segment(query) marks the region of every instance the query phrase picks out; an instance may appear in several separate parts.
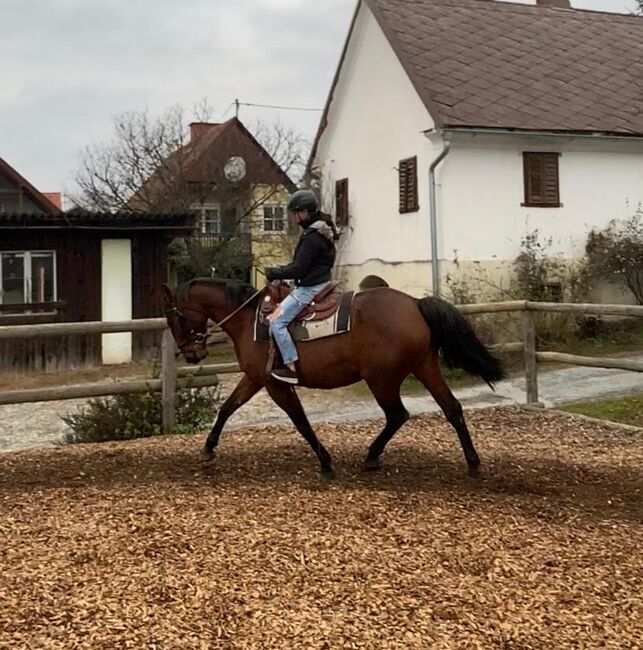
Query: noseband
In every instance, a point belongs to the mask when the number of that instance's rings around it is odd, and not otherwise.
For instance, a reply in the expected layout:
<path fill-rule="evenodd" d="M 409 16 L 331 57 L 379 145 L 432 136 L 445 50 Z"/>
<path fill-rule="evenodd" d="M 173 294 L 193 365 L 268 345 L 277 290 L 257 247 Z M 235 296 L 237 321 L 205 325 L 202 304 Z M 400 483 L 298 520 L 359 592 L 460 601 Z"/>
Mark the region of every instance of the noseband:
<path fill-rule="evenodd" d="M 209 337 L 215 332 L 220 329 L 222 325 L 238 313 L 257 296 L 266 290 L 263 288 L 256 291 L 255 293 L 232 312 L 205 332 L 203 333 L 190 329 L 186 338 L 182 341 L 177 343 L 179 350 L 183 347 L 191 343 L 195 343 L 201 345 L 206 345 Z M 180 321 L 182 332 L 185 328 L 186 318 L 180 309 L 176 305 L 165 312 L 166 318 L 170 315 L 176 315 Z M 189 310 L 204 316 L 206 315 L 199 310 L 189 308 Z"/>
<path fill-rule="evenodd" d="M 182 341 L 177 342 L 177 346 L 180 350 L 187 345 L 193 343 L 204 345 L 206 344 L 211 332 L 197 332 L 193 329 L 190 329 L 186 337 Z M 187 328 L 186 324 L 187 320 L 182 311 L 178 309 L 179 308 L 175 306 L 165 312 L 166 318 L 171 315 L 177 315 L 182 332 Z M 190 309 L 190 311 L 203 315 L 203 313 L 199 311 Z"/>

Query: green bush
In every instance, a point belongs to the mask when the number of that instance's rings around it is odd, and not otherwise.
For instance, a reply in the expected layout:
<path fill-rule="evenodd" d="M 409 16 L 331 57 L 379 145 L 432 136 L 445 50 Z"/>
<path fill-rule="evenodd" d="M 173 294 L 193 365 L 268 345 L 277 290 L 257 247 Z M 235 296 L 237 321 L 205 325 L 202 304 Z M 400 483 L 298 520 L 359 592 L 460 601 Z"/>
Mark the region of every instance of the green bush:
<path fill-rule="evenodd" d="M 596 277 L 623 283 L 630 291 L 639 305 L 643 305 L 643 210 L 639 209 L 633 216 L 625 220 L 612 220 L 608 226 L 602 230 L 592 230 L 587 238 L 586 251 L 591 272 Z"/>
<path fill-rule="evenodd" d="M 60 416 L 71 430 L 65 437 L 67 443 L 99 442 L 149 437 L 161 433 L 162 417 L 161 393 L 157 392 L 115 395 L 105 398 L 95 398 L 75 413 Z M 211 424 L 217 411 L 220 400 L 218 386 L 205 388 L 177 388 L 176 399 L 176 408 L 177 424 L 173 433 L 189 433 L 198 431 Z"/>

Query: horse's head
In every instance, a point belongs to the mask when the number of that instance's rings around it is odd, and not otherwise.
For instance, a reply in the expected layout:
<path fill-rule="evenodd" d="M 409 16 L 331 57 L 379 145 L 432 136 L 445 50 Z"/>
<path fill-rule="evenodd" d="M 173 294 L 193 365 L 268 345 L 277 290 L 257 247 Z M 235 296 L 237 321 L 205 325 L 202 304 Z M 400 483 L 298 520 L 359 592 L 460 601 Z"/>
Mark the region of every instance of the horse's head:
<path fill-rule="evenodd" d="M 162 287 L 163 310 L 169 327 L 176 342 L 178 348 L 188 363 L 198 363 L 208 355 L 207 347 L 207 317 L 198 304 L 191 300 L 189 289 L 183 296 L 175 296 L 170 288 L 165 283 Z"/>

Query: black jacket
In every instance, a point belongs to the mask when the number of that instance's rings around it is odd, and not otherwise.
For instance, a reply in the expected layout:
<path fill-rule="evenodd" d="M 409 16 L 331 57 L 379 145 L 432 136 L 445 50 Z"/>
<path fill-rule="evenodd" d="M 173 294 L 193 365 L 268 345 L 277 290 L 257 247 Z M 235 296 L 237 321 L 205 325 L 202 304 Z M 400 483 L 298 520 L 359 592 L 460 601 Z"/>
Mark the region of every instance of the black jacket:
<path fill-rule="evenodd" d="M 305 229 L 298 242 L 292 263 L 284 266 L 266 269 L 266 276 L 268 280 L 285 280 L 294 279 L 297 286 L 311 286 L 329 281 L 331 277 L 331 272 L 335 259 L 335 247 L 333 241 L 333 231 L 325 220 L 318 219 Z"/>

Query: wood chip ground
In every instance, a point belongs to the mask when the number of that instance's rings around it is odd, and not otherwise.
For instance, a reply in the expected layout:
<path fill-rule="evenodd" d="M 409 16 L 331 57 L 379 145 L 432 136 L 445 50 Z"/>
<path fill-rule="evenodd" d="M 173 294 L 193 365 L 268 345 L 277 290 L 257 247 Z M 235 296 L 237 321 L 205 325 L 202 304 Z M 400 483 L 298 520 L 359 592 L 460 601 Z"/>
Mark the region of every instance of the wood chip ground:
<path fill-rule="evenodd" d="M 280 427 L 239 430 L 224 436 L 215 464 L 203 469 L 196 461 L 203 437 L 170 436 L 137 441 L 0 454 L 0 649 L 207 649 L 211 648 L 394 649 L 418 648 L 477 649 L 640 648 L 643 635 L 642 582 L 643 433 L 606 427 L 570 417 L 502 408 L 468 413 L 468 421 L 486 470 L 478 484 L 469 483 L 456 436 L 440 416 L 428 415 L 411 420 L 389 446 L 381 472 L 363 473 L 361 464 L 366 448 L 382 422 L 319 425 L 318 434 L 334 455 L 338 478 L 326 484 L 318 478 L 315 458 L 294 431 Z"/>

